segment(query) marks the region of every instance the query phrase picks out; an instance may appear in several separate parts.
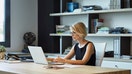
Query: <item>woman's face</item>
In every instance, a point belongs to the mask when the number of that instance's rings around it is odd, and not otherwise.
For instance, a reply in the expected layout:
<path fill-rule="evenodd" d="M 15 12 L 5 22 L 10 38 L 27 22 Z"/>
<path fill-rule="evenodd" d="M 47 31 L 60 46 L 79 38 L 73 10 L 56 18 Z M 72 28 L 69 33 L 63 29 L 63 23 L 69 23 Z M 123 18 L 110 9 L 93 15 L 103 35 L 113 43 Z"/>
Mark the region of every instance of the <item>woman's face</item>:
<path fill-rule="evenodd" d="M 72 33 L 71 31 L 72 38 L 74 41 L 78 41 L 80 37 L 77 33 L 73 31 Z"/>

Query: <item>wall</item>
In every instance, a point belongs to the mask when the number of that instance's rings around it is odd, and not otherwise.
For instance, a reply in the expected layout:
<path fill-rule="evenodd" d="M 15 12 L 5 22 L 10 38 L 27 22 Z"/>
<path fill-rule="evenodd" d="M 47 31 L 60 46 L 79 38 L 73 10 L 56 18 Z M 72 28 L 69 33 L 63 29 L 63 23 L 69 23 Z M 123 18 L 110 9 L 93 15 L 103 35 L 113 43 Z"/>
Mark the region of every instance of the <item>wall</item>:
<path fill-rule="evenodd" d="M 11 33 L 10 31 L 11 35 L 10 33 L 11 37 L 11 47 L 6 49 L 8 50 L 6 51 L 21 51 L 23 48 L 24 44 L 23 37 L 24 33 L 29 32 L 29 31 L 35 33 L 37 36 L 37 28 L 38 30 L 37 26 L 38 24 L 37 19 L 38 19 L 37 17 L 38 13 L 36 12 L 38 12 L 37 8 L 38 10 L 37 4 L 37 0 L 11 0 Z M 37 43 L 37 39 L 35 43 L 36 45 Z"/>

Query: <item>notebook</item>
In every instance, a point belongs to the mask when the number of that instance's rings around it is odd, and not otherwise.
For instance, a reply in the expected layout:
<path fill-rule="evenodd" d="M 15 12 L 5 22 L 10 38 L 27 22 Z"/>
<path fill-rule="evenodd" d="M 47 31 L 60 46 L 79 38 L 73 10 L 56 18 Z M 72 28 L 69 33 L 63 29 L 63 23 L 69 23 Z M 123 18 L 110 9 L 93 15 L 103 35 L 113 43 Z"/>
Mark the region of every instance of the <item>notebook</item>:
<path fill-rule="evenodd" d="M 57 65 L 55 64 L 60 65 L 64 63 L 49 62 L 48 62 L 44 53 L 42 47 L 38 46 L 28 46 L 29 51 L 33 59 L 34 63 L 48 65 L 50 64 L 54 65 L 52 64 Z"/>

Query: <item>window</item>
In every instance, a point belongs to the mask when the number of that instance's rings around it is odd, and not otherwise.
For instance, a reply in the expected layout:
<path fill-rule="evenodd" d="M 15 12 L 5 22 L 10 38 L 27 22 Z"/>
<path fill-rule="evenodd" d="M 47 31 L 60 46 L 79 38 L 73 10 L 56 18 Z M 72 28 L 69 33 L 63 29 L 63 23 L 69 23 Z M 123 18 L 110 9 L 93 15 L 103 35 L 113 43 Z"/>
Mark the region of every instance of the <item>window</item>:
<path fill-rule="evenodd" d="M 10 0 L 0 0 L 0 45 L 3 45 L 7 47 L 10 47 Z"/>

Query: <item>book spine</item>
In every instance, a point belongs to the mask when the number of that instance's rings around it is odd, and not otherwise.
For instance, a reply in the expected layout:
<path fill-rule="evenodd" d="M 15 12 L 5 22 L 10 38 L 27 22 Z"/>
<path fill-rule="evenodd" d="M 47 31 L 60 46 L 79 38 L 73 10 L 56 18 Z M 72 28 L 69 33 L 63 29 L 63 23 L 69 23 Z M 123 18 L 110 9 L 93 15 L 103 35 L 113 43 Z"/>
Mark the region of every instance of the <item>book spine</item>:
<path fill-rule="evenodd" d="M 117 1 L 118 0 L 114 0 L 114 9 L 116 9 Z"/>
<path fill-rule="evenodd" d="M 114 47 L 114 58 L 120 58 L 120 46 L 119 48 L 120 44 L 120 40 L 117 38 L 116 38 L 113 43 L 114 44 L 113 49 Z"/>
<path fill-rule="evenodd" d="M 113 9 L 114 5 L 113 7 L 113 0 L 110 0 L 110 9 Z"/>
<path fill-rule="evenodd" d="M 121 0 L 117 0 L 117 9 L 121 9 Z"/>

